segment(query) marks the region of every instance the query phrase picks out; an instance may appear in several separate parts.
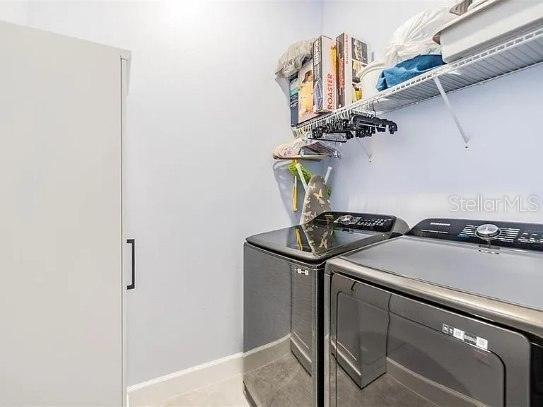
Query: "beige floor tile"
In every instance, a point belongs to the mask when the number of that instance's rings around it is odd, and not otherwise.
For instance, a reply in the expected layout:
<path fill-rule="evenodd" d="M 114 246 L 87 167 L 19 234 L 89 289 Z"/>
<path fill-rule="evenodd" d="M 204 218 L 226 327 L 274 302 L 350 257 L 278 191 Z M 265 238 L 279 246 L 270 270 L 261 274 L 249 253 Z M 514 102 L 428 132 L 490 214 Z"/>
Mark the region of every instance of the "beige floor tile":
<path fill-rule="evenodd" d="M 168 400 L 161 405 L 164 407 L 248 407 L 249 405 L 244 396 L 242 388 L 242 383 L 241 374 L 220 382 L 214 383 L 208 386 L 185 393 Z"/>

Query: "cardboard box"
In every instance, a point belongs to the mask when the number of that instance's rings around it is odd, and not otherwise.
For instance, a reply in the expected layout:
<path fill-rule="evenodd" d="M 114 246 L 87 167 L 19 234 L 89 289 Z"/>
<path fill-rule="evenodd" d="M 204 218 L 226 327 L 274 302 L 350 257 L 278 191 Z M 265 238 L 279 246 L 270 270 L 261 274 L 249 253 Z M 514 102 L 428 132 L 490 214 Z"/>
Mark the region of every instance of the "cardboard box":
<path fill-rule="evenodd" d="M 313 89 L 314 90 L 313 60 L 311 59 L 304 64 L 298 73 L 298 81 L 299 85 L 298 98 L 298 115 L 299 123 L 306 121 L 319 115 L 315 112 L 314 105 Z"/>
<path fill-rule="evenodd" d="M 346 106 L 356 101 L 361 99 L 361 93 L 358 88 L 358 80 L 356 77 L 356 73 L 368 64 L 368 45 L 362 41 L 356 39 L 345 33 L 341 33 L 336 40 L 338 65 L 337 70 L 338 81 L 337 88 L 337 103 L 338 107 Z"/>
<path fill-rule="evenodd" d="M 337 63 L 336 52 L 336 41 L 328 37 L 321 36 L 315 40 L 313 47 L 313 63 L 314 85 L 313 93 L 314 95 L 314 111 L 318 113 L 331 112 L 337 108 L 337 88 L 336 67 Z"/>

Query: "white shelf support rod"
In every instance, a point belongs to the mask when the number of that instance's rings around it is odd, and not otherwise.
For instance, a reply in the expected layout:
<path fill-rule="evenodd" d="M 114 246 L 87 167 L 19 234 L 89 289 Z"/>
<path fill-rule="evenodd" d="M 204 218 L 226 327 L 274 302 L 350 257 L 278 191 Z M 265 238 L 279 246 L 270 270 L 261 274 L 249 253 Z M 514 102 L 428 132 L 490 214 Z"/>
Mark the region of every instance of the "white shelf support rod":
<path fill-rule="evenodd" d="M 306 192 L 308 187 L 308 186 L 304 177 L 301 165 L 298 163 L 297 162 L 296 167 L 297 171 L 304 189 Z"/>
<path fill-rule="evenodd" d="M 324 183 L 327 184 L 328 184 L 328 182 L 332 169 L 332 167 L 330 166 L 328 166 L 324 179 Z"/>
<path fill-rule="evenodd" d="M 447 109 L 452 117 L 455 123 L 458 130 L 464 141 L 466 147 L 467 149 L 470 139 L 464 130 L 456 114 L 455 113 L 453 108 L 443 87 L 439 79 L 436 75 L 433 79 L 438 89 Z"/>

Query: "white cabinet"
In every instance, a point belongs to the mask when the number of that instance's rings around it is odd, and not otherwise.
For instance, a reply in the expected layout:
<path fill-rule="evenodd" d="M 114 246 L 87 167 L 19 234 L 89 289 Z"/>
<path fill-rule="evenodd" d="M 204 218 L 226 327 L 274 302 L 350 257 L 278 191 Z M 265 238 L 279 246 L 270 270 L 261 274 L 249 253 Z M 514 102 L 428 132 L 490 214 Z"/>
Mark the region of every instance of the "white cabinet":
<path fill-rule="evenodd" d="M 126 52 L 105 46 L 0 22 L 0 257 L 0 406 L 39 405 L 71 405 L 116 406 L 124 403 L 123 363 L 123 296 L 122 139 L 125 85 L 123 80 Z"/>

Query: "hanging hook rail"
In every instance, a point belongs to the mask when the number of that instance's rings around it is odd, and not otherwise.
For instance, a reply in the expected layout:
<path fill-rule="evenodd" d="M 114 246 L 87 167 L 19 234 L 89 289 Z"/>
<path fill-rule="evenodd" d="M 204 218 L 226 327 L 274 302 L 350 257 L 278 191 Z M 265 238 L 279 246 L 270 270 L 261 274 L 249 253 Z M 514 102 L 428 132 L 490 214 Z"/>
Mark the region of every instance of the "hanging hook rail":
<path fill-rule="evenodd" d="M 366 114 L 371 113 L 366 108 L 367 104 L 364 100 L 364 103 L 356 102 L 351 105 L 340 108 L 331 113 L 322 116 L 314 119 L 304 124 L 303 123 L 297 127 L 293 128 L 296 137 L 304 137 L 304 136 L 320 126 L 328 124 L 335 120 L 342 119 L 349 120 L 353 114 L 359 113 Z"/>

